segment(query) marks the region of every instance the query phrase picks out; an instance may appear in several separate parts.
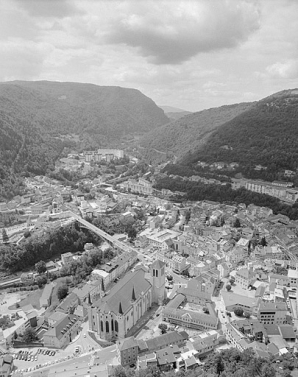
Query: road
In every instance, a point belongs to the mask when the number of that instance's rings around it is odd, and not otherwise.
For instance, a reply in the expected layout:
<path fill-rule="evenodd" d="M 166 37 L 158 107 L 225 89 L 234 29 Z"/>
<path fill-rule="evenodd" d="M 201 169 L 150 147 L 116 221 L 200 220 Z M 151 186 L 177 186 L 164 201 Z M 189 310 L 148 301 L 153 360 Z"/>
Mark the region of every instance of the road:
<path fill-rule="evenodd" d="M 54 376 L 57 377 L 73 377 L 76 375 L 94 375 L 94 373 L 101 375 L 100 371 L 106 370 L 107 365 L 118 365 L 120 361 L 119 360 L 117 349 L 115 345 L 114 345 L 101 350 L 93 352 L 89 352 L 79 357 L 70 359 L 65 361 L 42 368 L 35 372 L 32 371 L 24 374 L 24 376 L 37 377 L 45 376 L 50 377 Z"/>

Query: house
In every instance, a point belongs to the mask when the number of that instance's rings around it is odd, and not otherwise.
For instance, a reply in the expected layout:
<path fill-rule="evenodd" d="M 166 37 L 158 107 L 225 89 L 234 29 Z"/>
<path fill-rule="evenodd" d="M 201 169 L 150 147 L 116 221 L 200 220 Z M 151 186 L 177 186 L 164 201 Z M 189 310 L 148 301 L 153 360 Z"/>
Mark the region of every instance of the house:
<path fill-rule="evenodd" d="M 241 286 L 243 289 L 247 289 L 252 282 L 254 275 L 252 267 L 249 266 L 248 268 L 243 268 L 239 270 L 237 270 L 235 277 L 235 283 Z"/>
<path fill-rule="evenodd" d="M 35 279 L 34 273 L 30 272 L 28 273 L 22 273 L 20 277 L 21 281 L 21 283 L 26 284 L 28 284 L 29 285 L 34 283 L 34 277 Z"/>
<path fill-rule="evenodd" d="M 92 271 L 91 276 L 91 280 L 96 280 L 102 282 L 102 290 L 107 290 L 108 286 L 116 279 L 125 272 L 136 262 L 138 254 L 134 251 L 124 253 L 114 258 L 101 267 L 101 269 L 96 269 Z"/>
<path fill-rule="evenodd" d="M 79 303 L 81 305 L 85 302 L 92 303 L 96 295 L 97 296 L 101 291 L 101 281 L 94 281 L 90 283 L 86 283 L 83 287 L 79 288 L 76 287 L 72 292 L 78 297 Z"/>
<path fill-rule="evenodd" d="M 236 294 L 232 292 L 229 292 L 221 291 L 221 298 L 224 304 L 227 311 L 233 311 L 236 309 L 242 309 L 247 312 L 250 313 L 256 313 L 257 308 L 259 303 L 259 298 L 253 298 Z"/>
<path fill-rule="evenodd" d="M 250 337 L 259 342 L 261 342 L 265 343 L 268 338 L 267 332 L 263 324 L 257 320 L 251 319 L 243 319 L 245 320 L 234 321 L 233 320 L 232 325 L 238 330 L 245 335 L 250 338 Z"/>
<path fill-rule="evenodd" d="M 73 260 L 73 254 L 70 252 L 66 252 L 68 253 L 61 254 L 61 260 L 63 265 L 65 265 L 69 263 Z"/>
<path fill-rule="evenodd" d="M 14 334 L 17 333 L 18 335 L 22 335 L 25 331 L 27 328 L 31 327 L 30 325 L 30 321 L 27 317 L 26 312 L 25 314 L 23 310 L 20 310 L 17 312 L 19 319 L 14 320 L 14 326 L 8 328 L 4 330 L 3 331 L 3 336 L 5 340 L 8 345 L 12 343 Z"/>
<path fill-rule="evenodd" d="M 229 323 L 227 323 L 226 326 L 226 337 L 229 342 L 236 348 L 240 351 L 242 352 L 246 349 L 248 348 L 249 343 L 246 336 L 239 331 L 233 326 Z"/>
<path fill-rule="evenodd" d="M 79 334 L 79 329 L 81 322 L 76 316 L 70 314 L 54 324 L 52 328 L 51 328 L 43 334 L 43 338 L 44 346 L 47 347 L 59 348 L 60 349 L 71 343 L 74 338 Z"/>
<path fill-rule="evenodd" d="M 200 334 L 195 338 L 192 341 L 193 348 L 197 351 L 197 355 L 201 356 L 213 351 L 214 349 L 218 344 L 218 340 L 219 336 L 218 332 L 214 330 L 210 330 L 210 331 L 203 333 Z"/>
<path fill-rule="evenodd" d="M 186 340 L 188 340 L 188 335 L 185 331 L 181 332 L 172 331 L 165 334 L 163 334 L 157 337 L 151 338 L 145 341 L 147 348 L 143 351 L 148 352 L 153 352 L 160 349 L 167 347 L 171 345 L 176 345 L 180 347 L 184 345 Z"/>
<path fill-rule="evenodd" d="M 45 286 L 39 301 L 40 301 L 40 307 L 42 307 L 46 308 L 50 306 L 51 302 L 51 297 L 54 286 L 54 285 L 51 281 L 51 283 L 45 285 Z"/>
<path fill-rule="evenodd" d="M 138 342 L 133 338 L 135 337 L 129 337 L 117 342 L 117 347 L 120 354 L 120 358 L 121 364 L 123 367 L 132 365 L 132 364 L 136 365 L 138 357 Z"/>
<path fill-rule="evenodd" d="M 227 277 L 229 274 L 230 270 L 227 264 L 228 263 L 222 262 L 224 263 L 220 263 L 217 267 L 217 268 L 220 273 L 220 279 Z"/>
<path fill-rule="evenodd" d="M 270 283 L 275 282 L 279 285 L 282 286 L 290 286 L 290 278 L 288 276 L 279 274 L 270 273 L 269 276 L 269 281 Z"/>
<path fill-rule="evenodd" d="M 288 272 L 288 276 L 290 283 L 290 287 L 294 287 L 297 288 L 298 286 L 298 273 L 297 269 L 293 270 L 295 269 L 289 269 Z"/>
<path fill-rule="evenodd" d="M 137 369 L 145 369 L 149 367 L 157 367 L 157 358 L 155 353 L 153 352 L 154 353 L 147 354 L 143 356 L 139 356 L 137 362 Z"/>
<path fill-rule="evenodd" d="M 59 312 L 54 312 L 49 316 L 47 320 L 50 327 L 54 327 L 56 323 L 61 321 L 61 320 L 66 318 L 67 316 L 67 314 L 57 311 Z"/>
<path fill-rule="evenodd" d="M 161 350 L 156 351 L 157 364 L 159 367 L 161 371 L 168 371 L 172 369 L 176 369 L 177 367 L 177 362 L 180 356 L 181 352 L 177 345 L 174 345 L 174 346 L 161 349 Z"/>
<path fill-rule="evenodd" d="M 285 302 L 260 302 L 257 312 L 257 317 L 260 322 L 266 325 L 275 324 L 275 325 L 279 325 L 286 324 L 287 322 L 287 307 Z"/>
<path fill-rule="evenodd" d="M 207 304 L 208 311 L 209 309 L 209 314 L 201 313 L 193 311 L 181 309 L 169 306 L 170 302 L 162 311 L 163 320 L 179 326 L 201 330 L 204 329 L 217 329 L 218 323 L 218 319 L 216 314 L 211 304 Z"/>
<path fill-rule="evenodd" d="M 211 302 L 211 297 L 213 293 L 215 286 L 214 282 L 212 282 L 209 280 L 203 278 L 203 276 L 199 276 L 196 278 L 192 279 L 188 281 L 187 286 L 188 287 L 182 287 L 177 290 L 177 292 L 183 294 L 186 298 L 188 302 L 205 305 L 207 302 Z"/>
<path fill-rule="evenodd" d="M 71 292 L 56 308 L 56 311 L 59 311 L 65 313 L 69 313 L 73 312 L 78 305 L 79 303 L 79 299 L 77 295 L 75 293 Z"/>

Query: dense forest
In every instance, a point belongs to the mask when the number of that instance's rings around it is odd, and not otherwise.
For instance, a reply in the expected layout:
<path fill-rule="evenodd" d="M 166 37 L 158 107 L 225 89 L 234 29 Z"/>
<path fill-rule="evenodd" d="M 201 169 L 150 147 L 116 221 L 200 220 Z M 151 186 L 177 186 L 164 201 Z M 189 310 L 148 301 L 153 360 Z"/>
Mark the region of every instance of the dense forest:
<path fill-rule="evenodd" d="M 193 152 L 206 142 L 206 141 L 215 130 L 228 121 L 252 107 L 253 103 L 241 103 L 232 105 L 215 108 L 210 109 L 184 116 L 184 117 L 175 121 L 157 128 L 146 134 L 140 141 L 141 146 L 146 149 L 144 153 L 153 160 L 155 154 L 158 158 L 163 156 L 158 151 L 174 155 L 180 158 L 184 156 L 189 152 Z"/>
<path fill-rule="evenodd" d="M 269 172 L 279 172 L 286 169 L 295 171 L 298 167 L 298 91 L 292 91 L 282 92 L 264 99 L 254 106 L 218 128 L 201 148 L 185 157 L 183 161 L 184 166 L 199 161 L 204 161 L 210 163 L 217 161 L 221 161 L 229 163 L 235 162 L 240 163 L 242 168 L 251 169 L 256 165 L 262 165 L 268 168 Z"/>
<path fill-rule="evenodd" d="M 206 184 L 199 182 L 183 181 L 182 179 L 165 177 L 157 181 L 155 188 L 159 190 L 163 188 L 175 191 L 187 192 L 186 193 L 185 199 L 194 201 L 201 200 L 209 200 L 224 203 L 245 203 L 246 205 L 253 204 L 260 206 L 264 206 L 272 209 L 275 214 L 281 213 L 293 220 L 298 220 L 298 203 L 296 203 L 292 206 L 281 203 L 278 199 L 265 194 L 261 194 L 249 191 L 244 188 L 233 190 L 230 184 L 224 185 L 210 184 Z"/>
<path fill-rule="evenodd" d="M 291 377 L 291 371 L 298 367 L 297 359 L 289 355 L 273 357 L 266 359 L 256 356 L 251 349 L 241 352 L 234 348 L 225 350 L 218 353 L 211 353 L 205 359 L 203 364 L 195 369 L 191 369 L 186 371 L 182 369 L 178 372 L 172 370 L 163 374 L 157 367 L 149 367 L 145 369 L 136 370 L 118 366 L 112 370 L 112 377 L 159 377 L 163 376 L 170 377 L 241 377 Z"/>
<path fill-rule="evenodd" d="M 162 110 L 150 99 L 137 90 L 117 87 L 104 87 L 88 84 L 48 82 L 28 82 L 17 81 L 13 82 L 0 83 L 0 201 L 10 199 L 14 196 L 23 193 L 22 177 L 32 174 L 46 174 L 54 169 L 55 160 L 60 156 L 64 148 L 70 148 L 75 147 L 89 149 L 97 148 L 101 146 L 110 146 L 110 142 L 118 142 L 121 136 L 136 132 L 145 132 L 168 122 L 167 118 Z"/>
<path fill-rule="evenodd" d="M 61 253 L 83 251 L 85 243 L 101 244 L 101 239 L 92 232 L 84 228 L 81 228 L 76 222 L 70 225 L 56 229 L 48 230 L 31 235 L 26 233 L 26 238 L 19 245 L 9 244 L 0 246 L 0 265 L 2 269 L 7 269 L 13 272 L 24 270 L 24 269 L 33 267 L 38 261 L 50 259 L 54 257 L 60 257 Z"/>

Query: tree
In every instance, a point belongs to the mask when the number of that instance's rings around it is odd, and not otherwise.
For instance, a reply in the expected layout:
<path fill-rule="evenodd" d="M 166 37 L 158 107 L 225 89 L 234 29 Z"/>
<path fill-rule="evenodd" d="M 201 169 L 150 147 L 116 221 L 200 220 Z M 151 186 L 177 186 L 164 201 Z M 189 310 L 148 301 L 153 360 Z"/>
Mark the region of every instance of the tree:
<path fill-rule="evenodd" d="M 241 224 L 239 218 L 236 218 L 234 223 L 234 227 L 236 228 L 240 228 L 241 226 Z"/>
<path fill-rule="evenodd" d="M 35 264 L 35 268 L 38 273 L 41 274 L 45 273 L 47 271 L 46 264 L 45 262 L 41 260 L 42 261 L 40 261 Z"/>
<path fill-rule="evenodd" d="M 23 337 L 24 342 L 26 343 L 30 343 L 35 341 L 38 340 L 37 336 L 35 332 L 32 328 L 28 327 L 24 332 Z"/>
<path fill-rule="evenodd" d="M 202 309 L 204 313 L 209 314 L 209 311 L 207 307 L 203 307 L 203 309 Z"/>
<path fill-rule="evenodd" d="M 265 236 L 261 238 L 260 245 L 264 247 L 267 246 L 267 242 Z"/>
<path fill-rule="evenodd" d="M 229 280 L 229 281 L 232 286 L 235 282 L 235 279 L 232 275 Z"/>
<path fill-rule="evenodd" d="M 8 243 L 9 241 L 9 237 L 5 228 L 3 228 L 2 231 L 2 237 L 3 243 Z"/>
<path fill-rule="evenodd" d="M 47 277 L 44 275 L 40 276 L 37 276 L 36 279 L 36 283 L 38 286 L 40 288 L 47 283 Z"/>
<path fill-rule="evenodd" d="M 23 236 L 25 237 L 23 238 L 27 238 L 31 236 L 31 234 L 29 230 L 27 230 L 25 231 Z"/>
<path fill-rule="evenodd" d="M 59 300 L 61 300 L 65 298 L 67 296 L 68 292 L 68 287 L 65 285 L 61 286 L 60 286 L 57 291 L 57 296 Z"/>
<path fill-rule="evenodd" d="M 250 313 L 248 312 L 244 312 L 244 317 L 248 319 L 250 318 Z"/>
<path fill-rule="evenodd" d="M 137 234 L 137 232 L 135 228 L 131 226 L 130 226 L 127 231 L 127 234 L 130 239 L 130 240 L 134 240 L 136 238 Z"/>
<path fill-rule="evenodd" d="M 229 292 L 231 289 L 232 288 L 230 284 L 227 284 L 226 286 L 226 290 Z"/>
<path fill-rule="evenodd" d="M 167 328 L 168 328 L 166 324 L 162 323 L 160 324 L 159 324 L 158 328 L 160 329 L 162 334 L 165 334 L 167 332 Z"/>
<path fill-rule="evenodd" d="M 236 316 L 242 317 L 244 312 L 243 309 L 239 308 L 235 308 L 237 309 L 234 309 L 234 312 Z"/>

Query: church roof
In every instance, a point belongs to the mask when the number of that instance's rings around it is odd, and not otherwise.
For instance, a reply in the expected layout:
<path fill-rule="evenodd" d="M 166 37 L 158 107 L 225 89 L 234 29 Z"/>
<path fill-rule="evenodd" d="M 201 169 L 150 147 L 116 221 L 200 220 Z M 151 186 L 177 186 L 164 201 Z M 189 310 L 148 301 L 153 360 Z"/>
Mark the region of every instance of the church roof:
<path fill-rule="evenodd" d="M 103 312 L 107 312 L 111 311 L 117 314 L 121 311 L 123 312 L 119 314 L 125 314 L 131 306 L 133 295 L 133 290 L 136 301 L 137 299 L 152 286 L 145 278 L 145 272 L 142 270 L 137 270 L 137 271 L 129 273 L 122 279 L 113 287 L 108 295 L 96 301 L 93 305 L 99 308 Z"/>
<path fill-rule="evenodd" d="M 160 269 L 165 266 L 165 262 L 163 262 L 158 259 L 156 259 L 151 266 L 151 268 L 158 269 Z"/>

